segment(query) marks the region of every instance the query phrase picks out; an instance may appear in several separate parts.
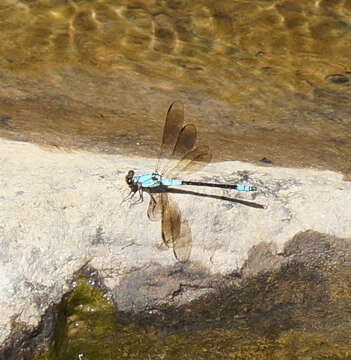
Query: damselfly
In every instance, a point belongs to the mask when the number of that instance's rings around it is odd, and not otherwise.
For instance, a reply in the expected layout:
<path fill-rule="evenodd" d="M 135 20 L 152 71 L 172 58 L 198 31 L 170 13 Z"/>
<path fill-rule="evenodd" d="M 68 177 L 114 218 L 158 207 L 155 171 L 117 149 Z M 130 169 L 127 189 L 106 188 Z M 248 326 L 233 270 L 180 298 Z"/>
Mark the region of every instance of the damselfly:
<path fill-rule="evenodd" d="M 190 256 L 192 245 L 192 239 L 191 230 L 187 220 L 182 217 L 180 210 L 176 202 L 172 199 L 167 191 L 168 187 L 172 186 L 188 185 L 212 187 L 237 190 L 242 191 L 256 191 L 256 187 L 252 186 L 235 184 L 222 184 L 180 180 L 177 175 L 199 170 L 208 164 L 212 157 L 207 146 L 204 145 L 195 147 L 197 135 L 196 127 L 192 124 L 184 125 L 184 108 L 182 102 L 174 102 L 170 107 L 167 114 L 163 132 L 162 142 L 155 172 L 139 175 L 135 175 L 133 170 L 130 169 L 125 179 L 131 190 L 128 197 L 131 198 L 137 193 L 139 194 L 139 202 L 143 202 L 143 191 L 149 193 L 150 197 L 147 213 L 150 220 L 161 220 L 161 229 L 163 242 L 167 247 L 172 248 L 176 259 L 181 262 L 187 262 Z M 167 161 L 166 165 L 162 166 L 163 160 L 179 160 L 173 167 L 173 161 Z"/>

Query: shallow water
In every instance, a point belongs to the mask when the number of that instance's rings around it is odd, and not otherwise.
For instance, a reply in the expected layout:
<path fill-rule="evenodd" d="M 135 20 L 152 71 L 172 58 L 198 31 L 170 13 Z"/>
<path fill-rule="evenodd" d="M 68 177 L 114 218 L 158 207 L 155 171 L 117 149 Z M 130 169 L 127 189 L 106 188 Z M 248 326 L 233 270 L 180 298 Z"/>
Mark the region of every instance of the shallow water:
<path fill-rule="evenodd" d="M 172 1 L 153 1 L 114 0 L 87 1 L 49 0 L 25 1 L 7 0 L 1 4 L 1 68 L 17 71 L 50 68 L 69 64 L 85 66 L 107 71 L 135 71 L 169 78 L 179 81 L 206 86 L 208 91 L 232 102 L 241 101 L 244 96 L 267 93 L 267 88 L 274 89 L 275 96 L 291 91 L 309 93 L 312 86 L 346 83 L 350 76 L 351 4 L 348 0 L 296 1 L 217 1 L 204 0 L 193 3 L 182 0 Z M 260 95 L 255 101 L 261 102 Z"/>
<path fill-rule="evenodd" d="M 180 99 L 186 102 L 186 116 L 200 126 L 203 140 L 212 145 L 216 160 L 232 160 L 257 161 L 264 157 L 271 159 L 274 165 L 330 168 L 351 174 L 350 155 L 351 106 L 351 3 L 346 0 L 326 1 L 199 1 L 193 3 L 182 0 L 164 1 L 102 0 L 98 1 L 38 0 L 27 1 L 6 0 L 0 4 L 0 66 L 3 86 L 0 90 L 0 135 L 47 145 L 78 147 L 101 151 L 118 151 L 129 154 L 155 156 L 160 139 L 159 129 L 168 106 L 173 100 Z"/>
<path fill-rule="evenodd" d="M 164 1 L 102 0 L 98 1 L 38 0 L 26 1 L 6 0 L 0 4 L 0 68 L 3 72 L 1 92 L 0 135 L 46 145 L 84 147 L 91 150 L 105 151 L 107 146 L 129 154 L 153 156 L 160 139 L 153 118 L 161 125 L 168 105 L 175 99 L 182 99 L 192 107 L 186 115 L 200 122 L 204 140 L 214 146 L 216 160 L 236 159 L 254 162 L 264 157 L 272 159 L 275 165 L 296 166 L 311 166 L 334 169 L 350 174 L 351 84 L 351 5 L 349 1 L 209 1 Z"/>

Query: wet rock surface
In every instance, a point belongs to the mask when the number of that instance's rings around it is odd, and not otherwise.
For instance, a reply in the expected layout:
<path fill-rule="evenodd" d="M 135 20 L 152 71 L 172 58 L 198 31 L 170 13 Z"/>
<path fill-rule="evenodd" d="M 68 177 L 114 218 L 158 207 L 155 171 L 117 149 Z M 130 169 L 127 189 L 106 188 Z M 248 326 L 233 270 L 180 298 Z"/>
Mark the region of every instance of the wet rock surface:
<path fill-rule="evenodd" d="M 78 68 L 64 68 L 33 75 L 1 73 L 0 102 L 0 135 L 8 139 L 33 142 L 54 151 L 58 149 L 111 153 L 130 156 L 158 157 L 163 123 L 168 107 L 174 100 L 182 100 L 185 105 L 185 121 L 194 123 L 199 129 L 201 143 L 210 145 L 214 161 L 233 160 L 249 161 L 258 164 L 262 158 L 268 158 L 275 166 L 308 167 L 341 171 L 348 177 L 351 171 L 349 158 L 351 154 L 350 127 L 351 110 L 349 105 L 351 101 L 351 87 L 328 86 L 329 81 L 311 89 L 309 96 L 292 92 L 272 97 L 272 89 L 263 89 L 262 93 L 250 96 L 239 102 L 233 102 L 207 94 L 203 88 L 155 78 L 125 72 L 106 74 Z M 256 98 L 264 98 L 257 103 Z"/>

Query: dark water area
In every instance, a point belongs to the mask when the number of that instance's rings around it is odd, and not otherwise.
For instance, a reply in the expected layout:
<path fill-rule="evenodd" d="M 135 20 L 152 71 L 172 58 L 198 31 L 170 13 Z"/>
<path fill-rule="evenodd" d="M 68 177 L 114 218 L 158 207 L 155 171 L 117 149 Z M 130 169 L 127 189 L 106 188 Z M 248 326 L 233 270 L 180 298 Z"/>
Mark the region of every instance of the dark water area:
<path fill-rule="evenodd" d="M 215 160 L 239 160 L 256 162 L 265 156 L 278 166 L 327 168 L 341 171 L 350 177 L 351 85 L 351 6 L 348 0 L 292 1 L 214 1 L 206 0 L 191 2 L 182 0 L 162 1 L 105 0 L 101 1 L 36 0 L 28 1 L 6 0 L 0 3 L 0 65 L 2 85 L 0 91 L 0 135 L 7 138 L 30 141 L 43 145 L 66 148 L 82 148 L 92 151 L 118 152 L 132 155 L 155 156 L 160 139 L 160 127 L 169 104 L 175 100 L 183 100 L 186 106 L 186 116 L 201 129 L 202 138 L 215 149 Z"/>

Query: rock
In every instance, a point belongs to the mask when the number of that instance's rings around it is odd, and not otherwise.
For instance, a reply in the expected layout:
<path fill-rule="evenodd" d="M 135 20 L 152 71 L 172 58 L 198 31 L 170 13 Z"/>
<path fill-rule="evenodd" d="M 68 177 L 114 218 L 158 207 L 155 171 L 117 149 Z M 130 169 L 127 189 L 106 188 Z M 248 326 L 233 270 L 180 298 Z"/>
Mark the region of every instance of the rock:
<path fill-rule="evenodd" d="M 333 74 L 326 76 L 326 80 L 328 80 L 336 84 L 344 84 L 348 82 L 349 80 L 345 75 L 341 74 Z"/>
<path fill-rule="evenodd" d="M 257 193 L 224 192 L 219 189 L 195 189 L 208 197 L 185 194 L 172 194 L 192 227 L 193 241 L 190 262 L 184 265 L 177 263 L 171 250 L 163 251 L 156 246 L 161 242 L 160 223 L 148 221 L 146 214 L 147 201 L 137 206 L 129 202 L 120 203 L 129 191 L 124 179 L 129 168 L 141 172 L 154 168 L 154 160 L 84 152 L 50 152 L 29 143 L 0 140 L 1 182 L 1 201 L 0 224 L 1 238 L 0 267 L 1 299 L 0 338 L 3 344 L 10 333 L 13 321 L 24 324 L 28 331 L 38 326 L 42 315 L 70 289 L 72 276 L 79 269 L 88 264 L 97 270 L 105 285 L 111 291 L 118 306 L 127 311 L 170 301 L 177 305 L 196 298 L 207 291 L 212 291 L 211 282 L 219 276 L 239 271 L 254 249 L 267 240 L 272 244 L 267 253 L 272 260 L 267 262 L 251 261 L 249 275 L 277 265 L 285 243 L 298 232 L 310 229 L 339 237 L 350 237 L 350 220 L 351 183 L 342 180 L 342 174 L 329 171 L 261 167 L 238 162 L 213 163 L 196 176 L 196 180 L 242 183 L 258 186 Z M 266 209 L 258 209 L 239 202 L 217 200 L 216 195 L 226 196 L 232 199 L 265 205 Z M 324 253 L 326 248 L 322 246 L 319 252 Z M 189 186 L 183 189 L 193 191 Z"/>

